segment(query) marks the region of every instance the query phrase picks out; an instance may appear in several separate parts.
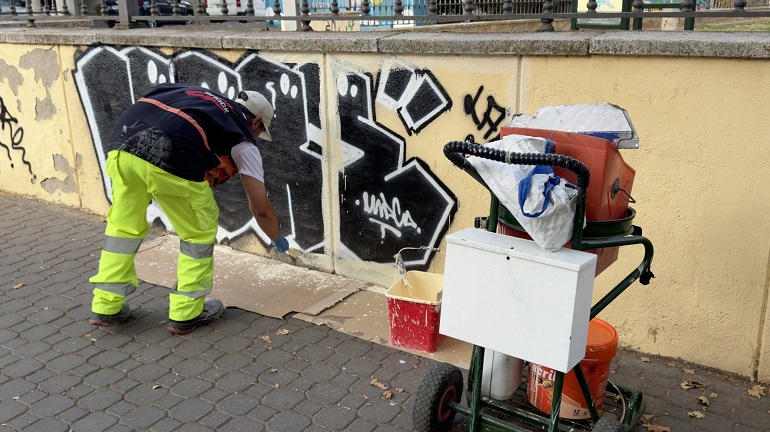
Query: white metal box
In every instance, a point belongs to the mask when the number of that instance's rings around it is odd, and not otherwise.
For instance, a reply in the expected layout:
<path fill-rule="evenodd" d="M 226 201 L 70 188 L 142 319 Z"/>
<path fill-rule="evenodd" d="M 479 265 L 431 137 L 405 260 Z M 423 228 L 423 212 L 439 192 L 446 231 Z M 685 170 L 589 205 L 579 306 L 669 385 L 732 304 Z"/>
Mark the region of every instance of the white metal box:
<path fill-rule="evenodd" d="M 444 275 L 442 315 L 439 333 L 563 372 L 571 370 L 585 355 L 596 259 L 595 254 L 563 248 L 554 252 L 546 252 L 531 241 L 471 228 L 447 236 L 446 260 Z"/>

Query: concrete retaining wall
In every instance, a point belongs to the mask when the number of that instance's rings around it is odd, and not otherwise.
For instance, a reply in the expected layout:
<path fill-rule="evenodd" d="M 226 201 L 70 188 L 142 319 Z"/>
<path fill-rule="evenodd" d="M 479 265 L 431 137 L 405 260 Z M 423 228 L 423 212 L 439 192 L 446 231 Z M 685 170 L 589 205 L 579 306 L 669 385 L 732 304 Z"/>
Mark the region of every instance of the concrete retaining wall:
<path fill-rule="evenodd" d="M 445 142 L 470 139 L 482 143 L 494 139 L 515 113 L 532 114 L 543 105 L 608 102 L 627 109 L 641 137 L 641 149 L 622 151 L 626 160 L 637 170 L 633 191 L 638 224 L 656 246 L 652 285 L 634 285 L 600 315 L 619 329 L 621 344 L 646 352 L 670 356 L 770 381 L 770 335 L 767 317 L 770 246 L 770 201 L 765 183 L 769 146 L 770 35 L 678 32 L 586 32 L 473 34 L 372 32 L 362 33 L 313 33 L 239 32 L 182 27 L 154 31 L 79 29 L 7 29 L 0 33 L 0 189 L 103 214 L 107 209 L 109 184 L 103 176 L 103 141 L 117 115 L 151 86 L 164 81 L 202 83 L 230 94 L 240 88 L 256 88 L 271 95 L 276 106 L 272 144 L 262 146 L 268 187 L 279 213 L 284 232 L 297 247 L 309 252 L 306 265 L 388 286 L 394 278 L 393 255 L 406 246 L 445 246 L 444 235 L 472 225 L 474 217 L 487 214 L 489 196 L 481 186 L 446 160 L 441 151 Z M 238 182 L 230 182 L 216 191 L 222 210 L 219 241 L 250 252 L 266 255 L 265 240 L 252 221 Z M 639 264 L 641 250 L 621 250 L 619 261 L 596 280 L 596 299 Z M 411 268 L 443 272 L 444 253 L 412 252 L 404 256 Z M 151 206 L 149 214 L 162 224 L 162 214 Z"/>

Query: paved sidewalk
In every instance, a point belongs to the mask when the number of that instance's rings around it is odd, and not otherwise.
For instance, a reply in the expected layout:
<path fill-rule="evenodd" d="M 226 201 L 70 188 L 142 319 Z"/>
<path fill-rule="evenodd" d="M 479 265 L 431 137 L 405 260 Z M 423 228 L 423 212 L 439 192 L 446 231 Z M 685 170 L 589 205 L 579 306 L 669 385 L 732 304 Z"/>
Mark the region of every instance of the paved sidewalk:
<path fill-rule="evenodd" d="M 223 320 L 184 336 L 170 335 L 165 328 L 168 289 L 143 282 L 129 300 L 134 311 L 128 323 L 104 329 L 88 325 L 91 286 L 86 281 L 96 270 L 104 225 L 100 217 L 60 206 L 0 193 L 0 430 L 53 432 L 72 431 L 412 431 L 412 408 L 419 383 L 435 361 L 292 318 L 275 319 L 236 309 L 227 309 Z M 615 384 L 642 389 L 648 397 L 649 423 L 675 431 L 770 431 L 770 398 L 749 396 L 753 383 L 667 359 L 660 359 L 624 350 L 616 357 L 611 378 Z M 684 390 L 680 384 L 689 380 L 707 387 Z M 387 386 L 393 396 L 388 400 L 379 384 Z M 711 405 L 704 407 L 697 397 L 705 396 Z M 689 416 L 695 411 L 706 414 L 702 419 Z M 648 431 L 641 424 L 634 431 Z"/>

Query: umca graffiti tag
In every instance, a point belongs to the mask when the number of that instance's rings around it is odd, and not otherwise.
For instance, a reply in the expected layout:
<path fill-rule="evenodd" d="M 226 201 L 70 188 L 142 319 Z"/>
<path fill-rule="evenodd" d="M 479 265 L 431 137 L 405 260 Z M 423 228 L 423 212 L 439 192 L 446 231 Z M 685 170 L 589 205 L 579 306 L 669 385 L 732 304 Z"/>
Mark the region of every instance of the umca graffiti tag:
<path fill-rule="evenodd" d="M 23 140 L 24 132 L 23 128 L 18 126 L 18 120 L 9 111 L 1 97 L 0 99 L 0 129 L 8 132 L 0 138 L 0 145 L 5 151 L 10 162 L 10 166 L 13 170 L 14 166 L 14 159 L 11 150 L 21 153 L 21 161 L 27 168 L 31 176 L 31 180 L 34 184 L 37 176 L 33 173 L 31 163 L 26 158 L 26 149 L 21 145 Z"/>
<path fill-rule="evenodd" d="M 393 198 L 389 206 L 386 196 L 381 192 L 379 198 L 373 194 L 370 196 L 368 192 L 364 192 L 362 199 L 365 213 L 376 216 L 368 218 L 370 221 L 379 225 L 381 229 L 381 236 L 383 240 L 386 235 L 386 230 L 391 232 L 399 238 L 403 235 L 400 228 L 414 228 L 418 234 L 421 230 L 414 221 L 409 211 L 402 212 L 401 208 L 401 204 L 398 198 Z M 359 200 L 355 204 L 360 205 Z M 392 225 L 388 224 L 392 221 Z"/>

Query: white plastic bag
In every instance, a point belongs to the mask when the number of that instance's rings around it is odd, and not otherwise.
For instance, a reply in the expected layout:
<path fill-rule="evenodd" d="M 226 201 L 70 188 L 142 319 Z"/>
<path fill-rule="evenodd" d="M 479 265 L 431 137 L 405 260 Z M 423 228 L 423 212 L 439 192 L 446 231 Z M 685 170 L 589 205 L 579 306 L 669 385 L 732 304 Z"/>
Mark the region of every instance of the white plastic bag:
<path fill-rule="evenodd" d="M 574 186 L 555 175 L 550 167 L 537 167 L 529 165 L 513 165 L 473 156 L 467 158 L 501 203 L 507 208 L 528 234 L 542 249 L 552 252 L 558 250 L 571 239 L 576 209 L 576 201 L 577 191 Z M 484 146 L 508 152 L 523 153 L 545 153 L 549 141 L 544 138 L 532 137 L 512 134 L 505 136 L 502 140 L 489 143 Z"/>

